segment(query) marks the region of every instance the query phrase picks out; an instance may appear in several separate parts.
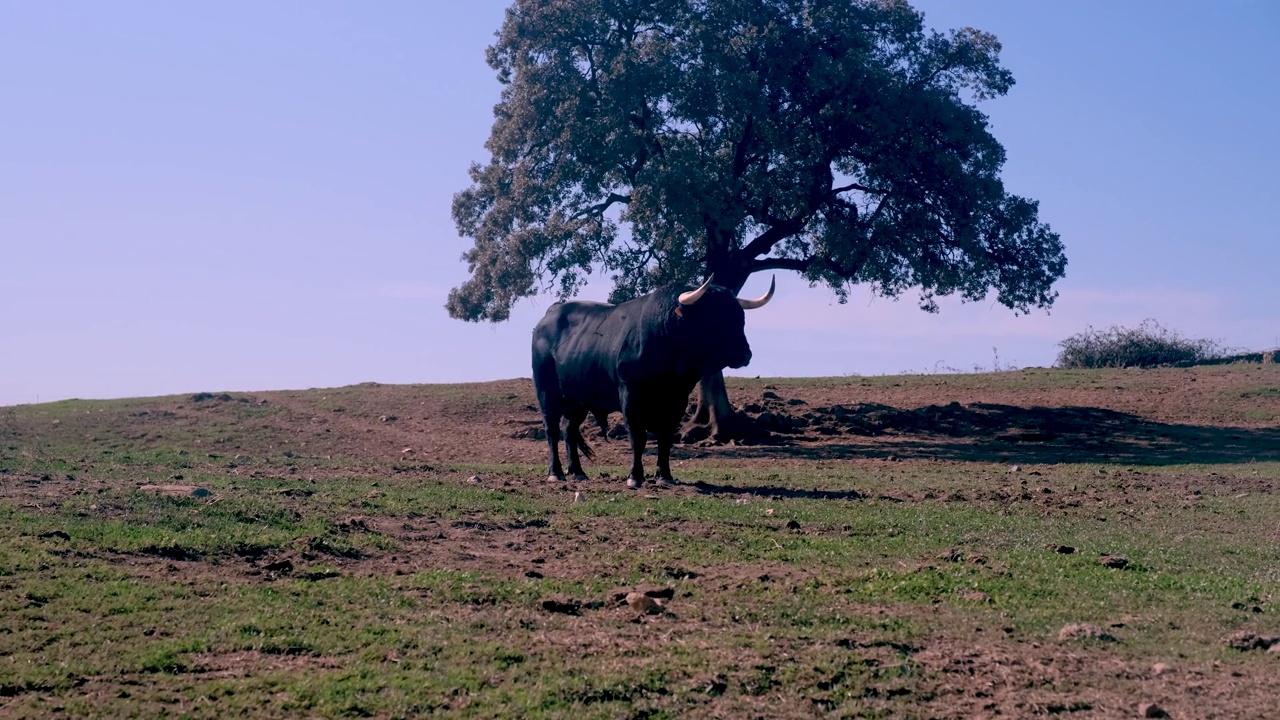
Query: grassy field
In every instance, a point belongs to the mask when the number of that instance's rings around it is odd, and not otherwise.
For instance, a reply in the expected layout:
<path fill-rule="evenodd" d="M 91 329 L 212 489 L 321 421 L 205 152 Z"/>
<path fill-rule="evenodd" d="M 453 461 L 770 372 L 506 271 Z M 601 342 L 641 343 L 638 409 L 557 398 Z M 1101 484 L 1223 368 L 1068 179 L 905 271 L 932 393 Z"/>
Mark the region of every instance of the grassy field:
<path fill-rule="evenodd" d="M 413 717 L 435 713 L 482 717 L 1126 717 L 1152 702 L 1174 717 L 1265 717 L 1280 696 L 1280 653 L 1264 649 L 1280 625 L 1280 365 L 1243 365 L 1154 371 L 1025 371 L 972 375 L 730 381 L 735 404 L 789 418 L 776 445 L 680 446 L 674 455 L 678 486 L 625 489 L 625 442 L 594 441 L 599 454 L 586 483 L 548 484 L 529 381 L 444 386 L 362 386 L 292 392 L 222 393 L 0 407 L 0 716 Z M 663 610 L 648 615 L 619 600 L 632 590 L 658 596 Z M 199 487 L 200 498 L 147 491 L 156 484 Z M 1229 645 L 1244 632 L 1261 636 L 1247 651 Z M 1081 637 L 1059 638 L 1072 622 L 1094 626 Z"/>

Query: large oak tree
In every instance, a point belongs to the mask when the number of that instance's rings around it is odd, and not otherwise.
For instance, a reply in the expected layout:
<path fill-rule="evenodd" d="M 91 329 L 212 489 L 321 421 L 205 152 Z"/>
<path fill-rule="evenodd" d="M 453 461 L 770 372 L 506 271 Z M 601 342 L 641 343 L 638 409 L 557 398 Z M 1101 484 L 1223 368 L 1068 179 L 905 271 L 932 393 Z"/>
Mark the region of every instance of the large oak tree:
<path fill-rule="evenodd" d="M 666 283 L 714 277 L 736 293 L 753 272 L 789 270 L 830 289 L 843 301 L 858 283 L 891 298 L 915 288 L 924 310 L 936 311 L 938 297 L 953 295 L 976 301 L 989 295 L 1018 313 L 1050 306 L 1067 263 L 1060 238 L 1038 218 L 1038 203 L 1006 192 L 999 176 L 1006 155 L 976 103 L 1007 93 L 1014 78 L 999 62 L 1000 43 L 990 34 L 969 27 L 944 33 L 927 29 L 922 15 L 903 0 L 514 0 L 487 56 L 503 87 L 487 147 L 491 159 L 470 169 L 472 184 L 454 197 L 453 216 L 461 234 L 475 241 L 464 255 L 472 277 L 449 294 L 449 314 L 471 321 L 506 319 L 514 302 L 550 287 L 563 298 L 576 294 L 591 273 L 610 273 L 616 302 Z M 720 374 L 703 380 L 699 414 L 723 426 L 732 413 Z"/>

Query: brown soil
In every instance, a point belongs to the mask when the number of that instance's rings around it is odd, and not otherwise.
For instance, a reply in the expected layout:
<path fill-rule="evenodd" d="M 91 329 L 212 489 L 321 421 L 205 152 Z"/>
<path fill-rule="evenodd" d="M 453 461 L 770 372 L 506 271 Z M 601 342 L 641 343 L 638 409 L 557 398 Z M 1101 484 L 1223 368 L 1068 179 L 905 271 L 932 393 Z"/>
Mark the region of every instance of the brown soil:
<path fill-rule="evenodd" d="M 1086 504 L 1124 506 L 1126 512 L 1140 513 L 1167 503 L 1194 503 L 1206 493 L 1275 492 L 1274 481 L 1250 476 L 1216 477 L 1209 488 L 1205 476 L 1163 471 L 1161 465 L 1280 461 L 1280 365 L 1261 365 L 1251 369 L 1201 368 L 1083 374 L 1077 384 L 1045 379 L 1048 371 L 1007 372 L 1007 381 L 972 382 L 965 376 L 849 379 L 806 385 L 730 379 L 731 400 L 769 434 L 760 444 L 682 445 L 674 453 L 676 476 L 686 464 L 795 465 L 832 461 L 874 463 L 943 461 L 1014 465 L 1079 462 L 1147 465 L 1145 469 L 1116 472 L 1112 483 L 1069 494 L 1040 486 L 1035 469 L 1020 468 L 1019 481 L 975 485 L 967 490 L 907 488 L 883 500 L 928 503 L 1026 504 L 1049 511 Z M 456 394 L 431 387 L 366 385 L 321 392 L 276 392 L 159 398 L 114 407 L 110 423 L 90 410 L 50 422 L 33 413 L 0 418 L 0 442 L 18 449 L 88 443 L 93 449 L 190 447 L 191 456 L 252 478 L 254 458 L 324 459 L 328 463 L 295 471 L 301 480 L 365 473 L 385 475 L 390 483 L 466 475 L 450 467 L 459 464 L 544 466 L 546 447 L 530 381 L 521 379 L 458 387 Z M 910 662 L 927 692 L 915 703 L 923 717 L 1017 717 L 1062 714 L 1084 717 L 1136 717 L 1141 702 L 1155 701 L 1174 717 L 1261 717 L 1273 711 L 1280 673 L 1274 666 L 1193 664 L 1163 673 L 1125 663 L 1101 649 L 1023 642 L 982 630 L 939 634 L 926 648 L 849 646 L 880 665 Z M 593 553 L 578 550 L 543 523 L 497 524 L 484 520 L 352 516 L 340 525 L 348 532 L 387 535 L 403 552 L 359 558 L 322 557 L 342 572 L 395 577 L 430 568 L 468 569 L 503 575 L 581 579 L 610 574 Z M 118 558 L 143 574 L 190 575 L 234 582 L 267 582 L 301 572 L 316 556 L 299 548 L 202 563 L 158 552 Z M 81 460 L 77 476 L 0 477 L 0 498 L 33 508 L 111 485 L 94 472 L 95 457 Z M 801 568 L 743 563 L 694 573 L 682 567 L 658 568 L 675 587 L 690 582 L 703 589 L 729 589 L 763 579 L 793 587 L 808 579 Z M 778 487 L 743 488 L 707 482 L 641 491 L 669 496 L 711 494 L 759 499 L 799 496 L 858 499 L 858 494 Z M 603 466 L 626 466 L 630 451 L 616 433 L 591 439 L 598 457 L 586 467 L 593 480 L 567 486 L 587 493 L 622 491 L 622 478 L 604 476 Z M 294 662 L 305 672 L 302 659 L 244 654 L 197 656 L 197 672 L 225 678 Z M 574 531 L 587 538 L 645 552 L 634 523 L 600 518 Z M 654 634 L 628 628 L 627 610 L 608 598 L 577 598 L 605 604 L 575 612 L 618 616 L 612 642 L 659 646 Z M 543 472 L 500 471 L 482 477 L 484 485 L 564 494 L 566 486 L 547 484 Z M 681 609 L 685 622 L 719 623 L 716 605 Z M 712 526 L 676 522 L 661 530 L 698 536 L 714 534 Z M 590 634 L 575 624 L 560 640 L 580 644 Z M 769 707 L 719 707 L 717 713 L 771 713 Z M 306 492 L 281 499 L 305 511 Z M 822 533 L 840 530 L 808 526 L 795 532 Z M 660 615 L 644 621 L 659 626 L 669 620 Z"/>

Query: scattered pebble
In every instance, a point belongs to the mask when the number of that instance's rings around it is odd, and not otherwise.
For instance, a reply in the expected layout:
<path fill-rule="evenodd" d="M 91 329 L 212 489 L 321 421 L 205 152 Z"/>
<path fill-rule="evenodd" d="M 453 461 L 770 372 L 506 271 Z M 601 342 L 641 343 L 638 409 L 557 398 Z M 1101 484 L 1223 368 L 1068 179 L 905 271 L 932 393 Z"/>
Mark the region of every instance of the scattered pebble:
<path fill-rule="evenodd" d="M 211 491 L 206 488 L 197 486 L 187 485 L 160 484 L 158 485 L 144 485 L 138 487 L 138 491 L 158 495 L 162 495 L 170 497 L 183 497 L 202 498 L 211 495 Z"/>
<path fill-rule="evenodd" d="M 1280 645 L 1280 637 L 1260 635 L 1249 630 L 1242 630 L 1235 633 L 1228 638 L 1227 643 L 1232 648 L 1243 651 L 1260 650 L 1272 650 Z"/>
<path fill-rule="evenodd" d="M 774 509 L 772 508 L 767 508 L 764 513 L 768 516 L 772 516 L 774 513 Z"/>
<path fill-rule="evenodd" d="M 1019 465 L 1014 465 L 1010 467 L 1009 472 L 1012 473 L 1016 473 L 1020 472 L 1021 469 Z"/>
<path fill-rule="evenodd" d="M 578 503 L 585 501 L 585 497 L 581 491 L 575 491 L 574 495 L 573 502 Z"/>
<path fill-rule="evenodd" d="M 542 601 L 541 606 L 544 610 L 555 613 L 574 615 L 579 615 L 582 603 L 574 598 L 550 598 Z"/>
<path fill-rule="evenodd" d="M 482 484 L 483 478 L 479 475 L 473 475 L 468 478 L 468 482 L 471 484 Z"/>
<path fill-rule="evenodd" d="M 1104 555 L 1099 558 L 1099 562 L 1105 566 L 1114 569 L 1123 569 L 1129 566 L 1129 561 L 1126 557 L 1118 555 Z"/>
<path fill-rule="evenodd" d="M 1155 663 L 1151 669 L 1153 675 L 1160 676 L 1167 674 L 1174 671 L 1174 668 L 1170 665 L 1166 663 Z"/>
<path fill-rule="evenodd" d="M 632 592 L 626 596 L 625 601 L 628 607 L 637 612 L 644 614 L 660 614 L 663 610 L 663 606 L 660 601 L 645 594 L 640 592 Z"/>
<path fill-rule="evenodd" d="M 614 603 L 619 605 L 625 603 L 630 595 L 637 593 L 652 598 L 662 600 L 671 600 L 674 596 L 675 588 L 667 586 L 646 585 L 646 586 L 635 586 L 615 588 L 609 595 L 613 598 Z"/>
<path fill-rule="evenodd" d="M 409 447 L 405 447 L 400 451 L 402 455 L 415 453 L 414 452 L 413 448 Z"/>
<path fill-rule="evenodd" d="M 1140 703 L 1138 707 L 1138 713 L 1140 717 L 1147 718 L 1165 718 L 1169 717 L 1167 713 L 1160 706 L 1155 703 L 1148 702 L 1146 703 Z"/>
<path fill-rule="evenodd" d="M 1088 623 L 1070 623 L 1062 628 L 1058 635 L 1058 641 L 1063 642 L 1081 639 L 1091 639 L 1106 642 L 1115 642 L 1116 638 L 1095 625 Z"/>

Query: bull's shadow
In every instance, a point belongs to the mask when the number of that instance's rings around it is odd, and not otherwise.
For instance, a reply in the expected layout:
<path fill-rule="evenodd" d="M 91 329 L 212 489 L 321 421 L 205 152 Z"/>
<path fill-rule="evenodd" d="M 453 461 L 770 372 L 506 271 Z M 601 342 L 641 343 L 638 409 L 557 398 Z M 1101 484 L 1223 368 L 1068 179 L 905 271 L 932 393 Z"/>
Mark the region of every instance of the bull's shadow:
<path fill-rule="evenodd" d="M 782 457 L 815 460 L 854 458 L 932 459 L 974 462 L 1054 463 L 1081 462 L 1154 465 L 1237 463 L 1255 461 L 1280 461 L 1280 428 L 1242 428 L 1160 423 L 1127 413 L 1096 407 L 1026 407 L 980 403 L 965 405 L 956 403 L 906 410 L 875 404 L 806 409 L 801 414 L 763 408 L 754 416 L 757 423 L 775 431 L 772 443 L 683 449 L 688 455 L 736 458 Z"/>

